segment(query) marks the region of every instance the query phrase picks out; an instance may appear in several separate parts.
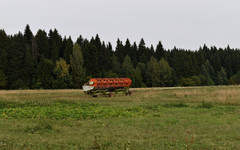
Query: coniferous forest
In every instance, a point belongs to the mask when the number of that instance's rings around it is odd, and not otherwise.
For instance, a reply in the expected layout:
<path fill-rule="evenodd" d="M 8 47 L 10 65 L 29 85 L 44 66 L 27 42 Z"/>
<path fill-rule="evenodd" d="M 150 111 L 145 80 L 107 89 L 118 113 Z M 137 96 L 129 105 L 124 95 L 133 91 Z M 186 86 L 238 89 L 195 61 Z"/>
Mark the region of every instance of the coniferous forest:
<path fill-rule="evenodd" d="M 225 48 L 207 47 L 205 44 L 196 51 L 183 49 L 174 48 L 169 50 L 165 49 L 160 41 L 156 47 L 150 46 L 148 48 L 142 38 L 139 43 L 133 42 L 132 44 L 128 38 L 126 41 L 117 40 L 116 48 L 114 49 L 111 44 L 103 42 L 98 35 L 90 39 L 86 39 L 81 36 L 74 42 L 70 37 L 62 37 L 56 29 L 47 32 L 43 30 L 38 30 L 34 36 L 28 24 L 24 29 L 24 33 L 20 32 L 14 35 L 7 35 L 4 30 L 0 30 L 0 89 L 38 89 L 42 88 L 47 89 L 81 88 L 83 84 L 93 77 L 127 77 L 131 78 L 133 82 L 132 87 L 155 87 L 178 86 L 198 86 L 221 85 L 232 85 L 240 83 L 240 49 L 233 49 L 228 46 Z"/>

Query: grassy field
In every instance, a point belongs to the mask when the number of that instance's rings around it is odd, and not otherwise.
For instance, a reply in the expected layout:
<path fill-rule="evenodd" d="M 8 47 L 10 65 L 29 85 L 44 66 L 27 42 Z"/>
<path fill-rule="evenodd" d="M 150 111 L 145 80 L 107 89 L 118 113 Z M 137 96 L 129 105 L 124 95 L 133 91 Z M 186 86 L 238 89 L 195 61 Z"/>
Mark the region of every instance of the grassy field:
<path fill-rule="evenodd" d="M 9 149 L 77 149 L 143 149 L 240 149 L 240 86 L 220 86 L 218 87 L 203 87 L 181 88 L 158 88 L 132 89 L 134 94 L 130 96 L 120 95 L 116 95 L 112 98 L 105 96 L 94 98 L 83 94 L 82 90 L 22 90 L 0 91 L 0 150 Z"/>

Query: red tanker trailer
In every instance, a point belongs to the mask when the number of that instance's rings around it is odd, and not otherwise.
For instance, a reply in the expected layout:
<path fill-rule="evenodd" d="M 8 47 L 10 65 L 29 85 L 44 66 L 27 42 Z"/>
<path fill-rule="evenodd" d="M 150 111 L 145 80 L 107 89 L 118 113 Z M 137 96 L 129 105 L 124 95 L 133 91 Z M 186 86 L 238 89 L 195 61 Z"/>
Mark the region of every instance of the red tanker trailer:
<path fill-rule="evenodd" d="M 91 78 L 85 85 L 84 83 L 83 89 L 84 93 L 91 95 L 95 97 L 98 95 L 109 95 L 111 98 L 113 95 L 113 93 L 124 93 L 127 95 L 131 95 L 131 91 L 129 91 L 129 89 L 132 83 L 132 80 L 129 78 Z"/>

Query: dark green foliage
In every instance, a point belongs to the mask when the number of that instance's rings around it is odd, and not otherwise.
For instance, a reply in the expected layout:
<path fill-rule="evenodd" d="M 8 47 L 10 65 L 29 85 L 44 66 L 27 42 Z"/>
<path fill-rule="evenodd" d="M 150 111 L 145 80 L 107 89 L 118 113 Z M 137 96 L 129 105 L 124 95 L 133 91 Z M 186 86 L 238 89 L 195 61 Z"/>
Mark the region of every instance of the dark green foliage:
<path fill-rule="evenodd" d="M 201 80 L 199 76 L 192 76 L 189 78 L 182 78 L 180 81 L 180 85 L 183 86 L 201 86 Z"/>
<path fill-rule="evenodd" d="M 156 51 L 155 56 L 157 60 L 161 60 L 159 59 L 164 58 L 165 54 L 165 51 L 161 42 L 160 40 L 156 48 Z"/>
<path fill-rule="evenodd" d="M 26 85 L 28 88 L 32 88 L 32 82 L 35 71 L 34 72 L 35 64 L 35 63 L 31 48 L 28 44 L 26 47 L 26 49 L 25 58 L 23 70 L 24 70 L 23 74 L 25 77 L 25 81 Z"/>
<path fill-rule="evenodd" d="M 230 81 L 230 84 L 236 85 L 240 84 L 240 70 L 239 72 L 231 77 L 229 83 Z"/>
<path fill-rule="evenodd" d="M 44 30 L 38 30 L 38 31 L 35 38 L 36 43 L 37 47 L 37 50 L 38 56 L 44 55 L 44 57 L 49 59 L 50 57 L 50 53 L 47 34 Z"/>
<path fill-rule="evenodd" d="M 26 25 L 24 32 L 24 37 L 26 44 L 27 44 L 31 45 L 33 36 L 33 34 L 31 30 L 29 25 Z"/>
<path fill-rule="evenodd" d="M 130 57 L 127 55 L 124 60 L 124 61 L 122 65 L 121 77 L 126 78 L 127 78 L 127 77 L 132 79 L 132 87 L 141 87 L 142 83 L 142 81 L 141 70 L 138 68 L 134 69 L 133 64 L 131 61 Z"/>
<path fill-rule="evenodd" d="M 158 62 L 153 56 L 147 66 L 148 70 L 147 71 L 147 85 L 150 86 L 156 87 L 161 86 L 161 87 L 166 86 L 170 86 L 172 83 L 172 70 L 168 63 L 162 58 L 159 62 Z"/>
<path fill-rule="evenodd" d="M 72 55 L 73 47 L 73 42 L 71 38 L 72 37 L 69 37 L 66 42 L 66 46 L 63 52 L 63 56 L 64 60 L 66 60 L 67 63 L 70 63 L 70 55 Z M 54 49 L 53 50 L 54 52 Z"/>
<path fill-rule="evenodd" d="M 49 89 L 53 88 L 53 76 L 54 62 L 53 64 L 52 60 L 48 59 L 46 59 L 43 55 L 38 66 L 37 71 L 37 79 L 34 84 L 34 87 L 37 88 L 40 86 L 40 87 L 45 89 Z"/>
<path fill-rule="evenodd" d="M 185 107 L 189 107 L 187 104 L 183 103 L 167 103 L 163 106 L 166 107 L 179 107 L 177 108 Z"/>
<path fill-rule="evenodd" d="M 60 58 L 60 60 L 56 61 L 56 65 L 54 69 L 54 73 L 56 77 L 56 79 L 53 84 L 53 87 L 56 88 L 64 89 L 71 88 L 73 87 L 72 78 L 69 73 L 70 64 L 69 66 L 63 58 Z"/>
<path fill-rule="evenodd" d="M 20 32 L 14 35 L 8 36 L 4 30 L 0 30 L 0 52 L 1 88 L 8 89 L 21 89 L 44 88 L 81 88 L 84 83 L 90 78 L 97 77 L 130 77 L 133 81 L 132 87 L 184 86 L 219 85 L 240 84 L 238 80 L 238 73 L 240 70 L 240 50 L 231 48 L 228 45 L 226 48 L 208 47 L 205 44 L 196 51 L 174 48 L 170 50 L 166 50 L 160 41 L 154 50 L 153 45 L 146 47 L 144 39 L 140 40 L 138 46 L 135 41 L 132 44 L 128 38 L 124 43 L 119 39 L 117 39 L 116 49 L 113 49 L 111 43 L 105 44 L 98 35 L 89 40 L 79 36 L 76 42 L 80 47 L 79 54 L 73 51 L 73 42 L 71 38 L 62 37 L 58 32 L 57 29 L 51 30 L 47 33 L 43 30 L 38 30 L 34 36 L 28 24 L 24 30 L 23 34 Z M 58 66 L 54 63 L 61 58 L 69 65 L 68 75 L 63 78 L 53 69 Z"/>
<path fill-rule="evenodd" d="M 24 81 L 25 75 L 24 77 L 24 72 L 23 68 L 25 63 L 25 59 L 26 47 L 24 40 L 24 36 L 20 33 L 18 33 L 11 38 L 11 47 L 9 50 L 9 55 L 8 72 L 7 70 L 8 76 L 8 87 L 14 89 L 22 88 L 26 88 L 26 85 Z"/>
<path fill-rule="evenodd" d="M 138 52 L 137 50 L 138 58 L 138 62 L 141 62 L 146 64 L 148 60 L 148 51 L 146 47 L 145 48 L 145 43 L 144 39 L 141 39 L 139 44 L 138 47 Z"/>
<path fill-rule="evenodd" d="M 7 85 L 7 78 L 3 70 L 0 70 L 0 89 L 5 89 Z"/>
<path fill-rule="evenodd" d="M 201 108 L 208 108 L 209 109 L 213 107 L 213 104 L 211 102 L 207 102 L 203 101 L 201 105 L 198 106 Z"/>
<path fill-rule="evenodd" d="M 82 54 L 81 49 L 78 43 L 75 43 L 74 47 L 73 48 L 73 55 L 70 56 L 70 62 L 72 74 L 73 84 L 75 88 L 80 88 L 82 84 L 84 84 L 86 76 L 85 78 L 85 69 L 83 68 L 84 60 Z"/>

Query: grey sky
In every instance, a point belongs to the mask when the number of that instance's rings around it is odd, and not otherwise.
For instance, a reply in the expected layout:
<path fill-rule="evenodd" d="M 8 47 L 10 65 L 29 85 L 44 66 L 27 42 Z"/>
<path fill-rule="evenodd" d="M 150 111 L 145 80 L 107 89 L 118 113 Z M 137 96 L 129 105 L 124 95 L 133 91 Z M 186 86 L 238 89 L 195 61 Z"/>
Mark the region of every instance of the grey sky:
<path fill-rule="evenodd" d="M 89 39 L 99 33 L 100 39 L 106 42 L 110 41 L 114 46 L 118 37 L 125 43 L 126 38 L 130 38 L 130 42 L 138 42 L 143 37 L 148 47 L 151 43 L 155 46 L 161 40 L 165 48 L 170 49 L 174 47 L 189 49 L 197 49 L 200 45 L 207 44 L 208 46 L 215 45 L 218 47 L 225 47 L 228 43 L 231 47 L 240 48 L 240 0 L 84 0 L 0 0 L 0 28 L 5 30 L 9 34 L 13 34 L 19 31 L 23 32 L 26 24 L 29 24 L 34 34 L 40 29 L 44 29 L 48 32 L 51 29 L 56 28 L 62 36 L 71 36 L 75 40 L 80 34 L 84 37 Z"/>

